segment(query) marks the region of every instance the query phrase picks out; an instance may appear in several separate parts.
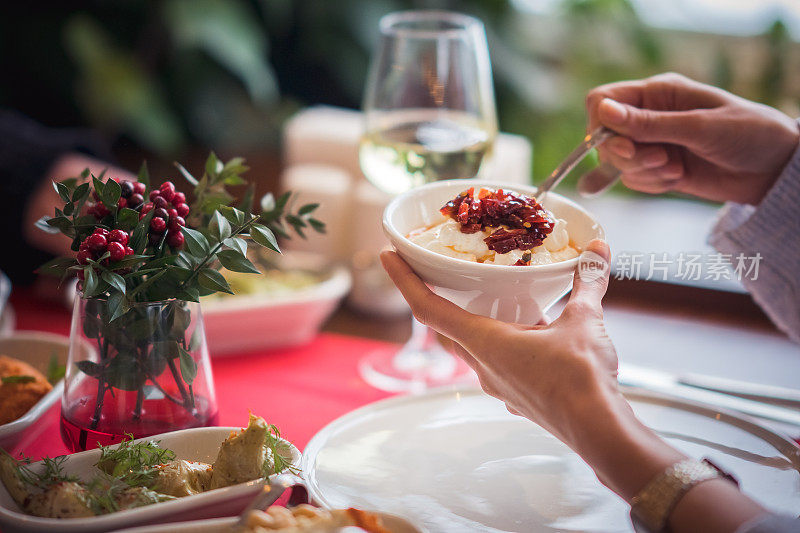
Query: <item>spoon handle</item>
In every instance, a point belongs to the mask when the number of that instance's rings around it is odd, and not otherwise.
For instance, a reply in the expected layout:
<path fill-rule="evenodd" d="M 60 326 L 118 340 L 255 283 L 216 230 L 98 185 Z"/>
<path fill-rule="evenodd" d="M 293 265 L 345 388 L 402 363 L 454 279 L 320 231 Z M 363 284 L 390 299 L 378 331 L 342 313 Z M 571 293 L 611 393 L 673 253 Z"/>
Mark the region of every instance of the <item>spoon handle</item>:
<path fill-rule="evenodd" d="M 556 187 L 569 173 L 576 165 L 582 161 L 591 150 L 604 142 L 615 134 L 615 132 L 602 126 L 589 133 L 583 140 L 556 168 L 538 189 L 536 196 L 536 200 L 540 202 L 548 191 Z"/>

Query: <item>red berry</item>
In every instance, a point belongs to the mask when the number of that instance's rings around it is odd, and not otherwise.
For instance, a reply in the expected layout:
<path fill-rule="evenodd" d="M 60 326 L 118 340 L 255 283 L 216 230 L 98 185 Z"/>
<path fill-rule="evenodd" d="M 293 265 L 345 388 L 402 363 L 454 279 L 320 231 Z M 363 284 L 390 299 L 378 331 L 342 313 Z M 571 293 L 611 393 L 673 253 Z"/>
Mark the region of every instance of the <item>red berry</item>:
<path fill-rule="evenodd" d="M 154 217 L 150 222 L 150 227 L 152 231 L 159 234 L 165 231 L 167 225 L 166 221 L 162 218 Z"/>
<path fill-rule="evenodd" d="M 128 255 L 133 255 L 134 253 L 134 251 L 130 246 L 126 246 L 125 251 L 127 256 Z"/>
<path fill-rule="evenodd" d="M 167 210 L 168 215 L 170 220 L 178 216 L 179 216 L 176 209 L 175 208 L 171 208 Z"/>
<path fill-rule="evenodd" d="M 102 253 L 106 248 L 107 244 L 107 240 L 105 236 L 99 233 L 94 233 L 85 239 L 89 249 L 94 253 Z"/>
<path fill-rule="evenodd" d="M 144 197 L 141 194 L 135 193 L 128 198 L 128 207 L 135 209 L 141 205 L 144 201 Z"/>
<path fill-rule="evenodd" d="M 115 242 L 121 243 L 123 245 L 127 245 L 128 241 L 129 241 L 129 237 L 128 233 L 124 231 L 119 229 L 111 230 L 108 240 Z"/>
<path fill-rule="evenodd" d="M 175 231 L 180 231 L 180 228 L 185 226 L 185 220 L 181 217 L 176 216 L 175 218 L 171 218 L 169 222 L 169 229 Z"/>
<path fill-rule="evenodd" d="M 144 195 L 146 188 L 145 184 L 140 182 L 133 182 L 133 189 L 135 194 Z"/>
<path fill-rule="evenodd" d="M 132 181 L 125 180 L 120 184 L 121 192 L 121 196 L 125 198 L 129 198 L 134 192 L 134 187 Z"/>
<path fill-rule="evenodd" d="M 102 235 L 107 238 L 110 235 L 109 230 L 99 227 L 95 229 L 93 233 Z"/>
<path fill-rule="evenodd" d="M 156 208 L 160 208 L 167 209 L 169 206 L 169 202 L 162 196 L 158 196 L 153 202 L 153 203 Z"/>
<path fill-rule="evenodd" d="M 176 206 L 176 208 L 178 215 L 185 218 L 188 214 L 189 214 L 190 210 L 189 206 L 187 204 L 183 203 Z"/>
<path fill-rule="evenodd" d="M 98 220 L 103 218 L 109 214 L 108 209 L 101 203 L 96 203 L 91 209 L 91 214 L 95 216 Z"/>
<path fill-rule="evenodd" d="M 160 197 L 160 191 L 156 190 L 154 190 L 150 192 L 149 196 L 149 200 L 152 202 L 154 202 L 156 198 Z"/>
<path fill-rule="evenodd" d="M 127 207 L 128 201 L 126 198 L 122 197 L 120 197 L 117 204 L 118 208 L 122 209 L 123 208 Z"/>
<path fill-rule="evenodd" d="M 167 243 L 170 247 L 175 248 L 179 248 L 183 245 L 184 241 L 184 235 L 179 231 L 170 230 L 167 236 Z"/>
<path fill-rule="evenodd" d="M 88 264 L 88 259 L 92 258 L 91 257 L 91 253 L 87 250 L 79 250 L 78 254 L 77 255 L 77 260 L 79 264 L 84 265 Z"/>
<path fill-rule="evenodd" d="M 168 219 L 169 215 L 167 210 L 163 208 L 156 208 L 154 211 L 154 217 L 157 218 Z"/>
<path fill-rule="evenodd" d="M 126 253 L 125 247 L 122 243 L 118 242 L 112 242 L 108 245 L 107 250 L 110 254 L 109 259 L 112 261 L 119 261 L 125 257 Z"/>
<path fill-rule="evenodd" d="M 175 190 L 176 190 L 174 185 L 171 181 L 166 181 L 160 186 L 159 190 L 160 190 L 162 194 L 166 191 L 170 191 L 174 194 Z"/>
<path fill-rule="evenodd" d="M 182 204 L 186 202 L 186 198 L 184 193 L 182 192 L 176 191 L 173 196 L 171 200 L 171 203 L 176 206 Z"/>

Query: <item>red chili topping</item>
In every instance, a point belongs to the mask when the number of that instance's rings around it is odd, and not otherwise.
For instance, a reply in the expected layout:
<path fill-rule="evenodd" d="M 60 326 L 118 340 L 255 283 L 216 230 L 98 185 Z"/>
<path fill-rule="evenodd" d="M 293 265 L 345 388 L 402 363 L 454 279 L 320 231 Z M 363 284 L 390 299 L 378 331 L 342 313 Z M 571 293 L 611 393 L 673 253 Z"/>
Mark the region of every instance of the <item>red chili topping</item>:
<path fill-rule="evenodd" d="M 514 249 L 527 250 L 539 246 L 553 230 L 554 222 L 551 216 L 534 198 L 499 189 L 495 192 L 488 189 L 481 189 L 476 198 L 474 188 L 470 188 L 445 204 L 440 210 L 442 214 L 451 218 L 460 223 L 461 232 L 469 234 L 489 228 L 498 228 L 484 240 L 489 249 L 501 254 L 507 253 Z"/>

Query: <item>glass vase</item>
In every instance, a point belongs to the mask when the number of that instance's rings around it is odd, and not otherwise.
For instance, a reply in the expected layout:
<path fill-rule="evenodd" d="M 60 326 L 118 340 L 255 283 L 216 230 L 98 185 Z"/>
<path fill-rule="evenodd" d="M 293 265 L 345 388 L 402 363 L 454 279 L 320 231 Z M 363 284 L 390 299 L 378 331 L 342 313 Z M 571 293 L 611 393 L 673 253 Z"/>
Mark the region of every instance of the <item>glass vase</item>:
<path fill-rule="evenodd" d="M 187 428 L 215 425 L 217 420 L 217 405 L 200 307 L 197 303 L 175 300 L 133 304 L 119 316 L 114 317 L 107 300 L 85 299 L 77 294 L 74 306 L 70 338 L 70 348 L 61 413 L 61 434 L 64 442 L 73 452 L 119 442 L 130 435 L 136 438 Z"/>

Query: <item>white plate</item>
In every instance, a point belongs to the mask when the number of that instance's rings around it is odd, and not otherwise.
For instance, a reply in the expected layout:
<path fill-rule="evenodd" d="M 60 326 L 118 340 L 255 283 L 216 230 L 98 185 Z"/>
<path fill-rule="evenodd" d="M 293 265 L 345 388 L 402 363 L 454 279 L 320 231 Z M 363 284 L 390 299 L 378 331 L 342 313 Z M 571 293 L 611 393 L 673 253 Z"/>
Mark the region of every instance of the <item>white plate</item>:
<path fill-rule="evenodd" d="M 407 517 L 436 532 L 495 531 L 632 531 L 626 503 L 599 483 L 593 472 L 575 453 L 537 425 L 508 413 L 503 404 L 475 389 L 449 390 L 380 401 L 341 417 L 320 431 L 304 450 L 303 469 L 311 496 L 325 507 L 336 508 L 349 506 L 379 509 Z M 743 490 L 772 510 L 797 513 L 800 506 L 800 452 L 791 441 L 746 419 L 696 404 L 673 401 L 660 395 L 630 389 L 626 393 L 639 417 L 677 447 L 693 457 L 708 457 L 739 478 Z"/>
<path fill-rule="evenodd" d="M 238 520 L 238 517 L 230 517 L 208 520 L 194 521 L 171 524 L 165 524 L 150 526 L 146 526 L 123 530 L 116 533 L 222 533 L 234 531 L 233 527 Z M 391 533 L 426 533 L 404 519 L 394 515 L 373 511 L 375 513 L 381 516 L 383 524 Z"/>
<path fill-rule="evenodd" d="M 170 501 L 91 518 L 53 519 L 30 516 L 21 511 L 0 482 L 0 529 L 5 533 L 16 531 L 37 531 L 82 532 L 108 531 L 137 525 L 236 515 L 242 511 L 259 490 L 258 482 L 252 481 Z M 209 427 L 182 430 L 136 440 L 160 440 L 162 446 L 173 450 L 179 459 L 211 463 L 215 460 L 221 443 L 234 431 L 240 431 L 239 427 Z M 73 474 L 88 479 L 97 471 L 93 466 L 99 459 L 100 451 L 96 449 L 69 455 L 63 470 L 68 474 Z M 291 445 L 292 463 L 298 467 L 301 457 L 300 452 Z"/>
<path fill-rule="evenodd" d="M 64 336 L 50 333 L 29 331 L 31 332 L 17 332 L 11 335 L 0 338 L 0 354 L 16 358 L 29 364 L 46 375 L 48 365 L 52 356 L 56 356 L 60 364 L 66 365 L 69 348 L 69 338 Z M 60 400 L 63 389 L 63 380 L 59 380 L 48 393 L 44 396 L 20 418 L 6 424 L 0 425 L 0 448 L 10 451 L 19 443 L 25 430 L 47 411 L 56 401 Z"/>

